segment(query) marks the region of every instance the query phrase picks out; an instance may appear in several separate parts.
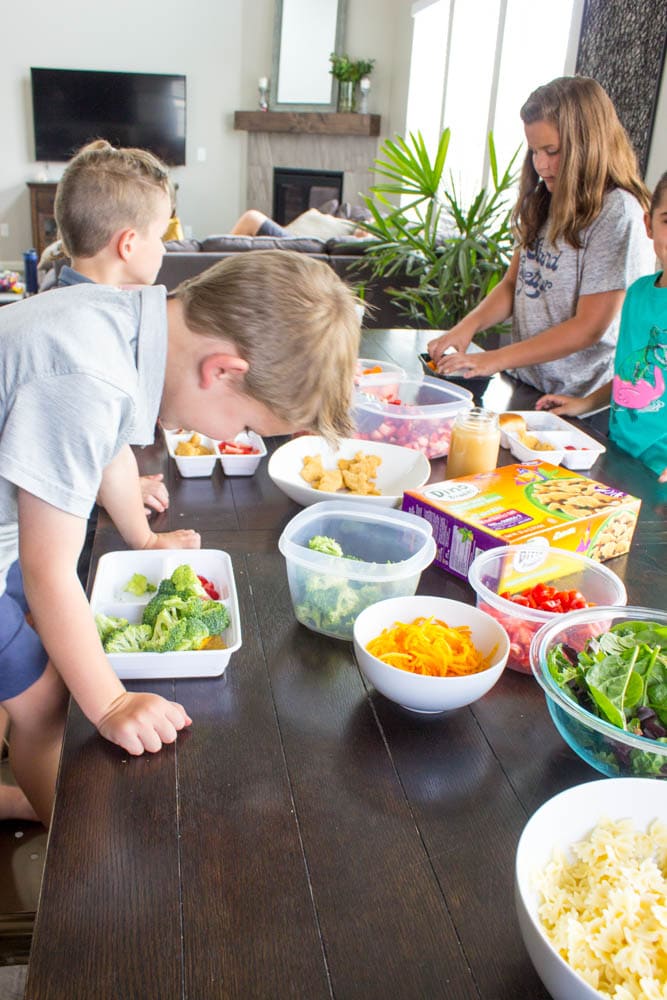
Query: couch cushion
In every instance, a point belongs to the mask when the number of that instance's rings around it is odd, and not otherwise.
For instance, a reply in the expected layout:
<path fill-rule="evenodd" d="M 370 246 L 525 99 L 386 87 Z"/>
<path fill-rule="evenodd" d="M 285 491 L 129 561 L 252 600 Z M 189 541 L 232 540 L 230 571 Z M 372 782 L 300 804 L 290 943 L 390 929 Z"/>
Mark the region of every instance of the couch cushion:
<path fill-rule="evenodd" d="M 164 243 L 165 249 L 167 253 L 174 252 L 198 252 L 201 248 L 201 243 L 197 240 L 192 238 L 184 239 L 177 240 L 169 240 Z"/>
<path fill-rule="evenodd" d="M 226 253 L 273 249 L 287 249 L 310 254 L 326 255 L 326 244 L 324 240 L 309 237 L 291 236 L 279 237 L 218 235 L 220 236 L 209 236 L 201 242 L 201 251 L 209 253 Z"/>

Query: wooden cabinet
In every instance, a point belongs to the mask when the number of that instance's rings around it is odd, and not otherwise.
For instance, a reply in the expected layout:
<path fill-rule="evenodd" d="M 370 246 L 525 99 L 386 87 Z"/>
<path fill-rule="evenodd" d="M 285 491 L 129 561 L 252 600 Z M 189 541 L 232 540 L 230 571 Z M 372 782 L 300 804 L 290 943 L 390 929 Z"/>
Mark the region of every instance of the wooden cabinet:
<path fill-rule="evenodd" d="M 46 247 L 57 238 L 57 229 L 54 214 L 54 203 L 57 183 L 41 182 L 28 182 L 30 197 L 32 236 L 33 245 L 40 257 Z"/>

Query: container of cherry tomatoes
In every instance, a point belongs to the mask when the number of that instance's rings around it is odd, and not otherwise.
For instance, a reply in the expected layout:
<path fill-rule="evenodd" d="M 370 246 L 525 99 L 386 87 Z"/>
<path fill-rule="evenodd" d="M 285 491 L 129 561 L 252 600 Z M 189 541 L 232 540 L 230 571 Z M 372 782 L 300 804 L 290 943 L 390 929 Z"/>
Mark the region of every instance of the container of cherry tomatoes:
<path fill-rule="evenodd" d="M 422 451 L 429 459 L 445 456 L 449 450 L 452 426 L 458 413 L 473 406 L 473 394 L 466 389 L 447 382 L 429 378 L 419 379 L 407 378 L 395 384 L 397 380 L 378 376 L 370 392 L 368 386 L 361 384 L 356 387 L 353 414 L 357 430 L 355 437 L 371 441 L 379 441 Z"/>
<path fill-rule="evenodd" d="M 541 626 L 570 611 L 592 606 L 624 606 L 627 602 L 626 590 L 620 578 L 606 566 L 576 552 L 542 545 L 500 546 L 478 553 L 469 569 L 468 579 L 476 594 L 477 606 L 494 617 L 505 627 L 510 639 L 509 669 L 531 674 L 529 652 L 533 636 Z M 584 639 L 595 634 L 589 631 Z"/>

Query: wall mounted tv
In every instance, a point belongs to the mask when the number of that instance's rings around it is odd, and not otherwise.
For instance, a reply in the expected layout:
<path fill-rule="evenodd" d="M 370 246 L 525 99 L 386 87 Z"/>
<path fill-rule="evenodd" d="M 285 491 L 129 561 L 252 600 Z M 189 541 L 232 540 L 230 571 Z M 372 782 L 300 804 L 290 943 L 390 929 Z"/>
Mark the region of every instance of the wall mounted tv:
<path fill-rule="evenodd" d="M 31 81 L 36 161 L 67 161 L 84 143 L 97 138 L 107 139 L 112 145 L 148 148 L 169 165 L 185 165 L 186 105 L 186 77 L 177 75 L 39 68 L 31 68 Z"/>

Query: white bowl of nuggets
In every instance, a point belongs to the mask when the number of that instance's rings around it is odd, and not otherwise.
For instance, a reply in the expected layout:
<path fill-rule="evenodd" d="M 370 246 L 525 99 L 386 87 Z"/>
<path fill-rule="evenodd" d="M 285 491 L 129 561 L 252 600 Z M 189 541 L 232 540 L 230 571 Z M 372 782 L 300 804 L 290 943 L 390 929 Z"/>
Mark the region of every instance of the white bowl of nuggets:
<path fill-rule="evenodd" d="M 554 1000 L 595 1000 L 600 997 L 661 998 L 667 995 L 667 783 L 647 778 L 620 777 L 594 781 L 571 787 L 545 802 L 527 822 L 517 846 L 515 877 L 515 901 L 523 939 L 536 970 Z"/>
<path fill-rule="evenodd" d="M 367 442 L 356 439 L 342 439 L 334 451 L 321 436 L 304 435 L 291 440 L 276 450 L 269 460 L 268 473 L 273 482 L 291 499 L 304 506 L 326 500 L 348 498 L 357 502 L 390 507 L 400 506 L 404 490 L 418 489 L 428 481 L 431 472 L 429 460 L 419 451 L 379 442 Z"/>

